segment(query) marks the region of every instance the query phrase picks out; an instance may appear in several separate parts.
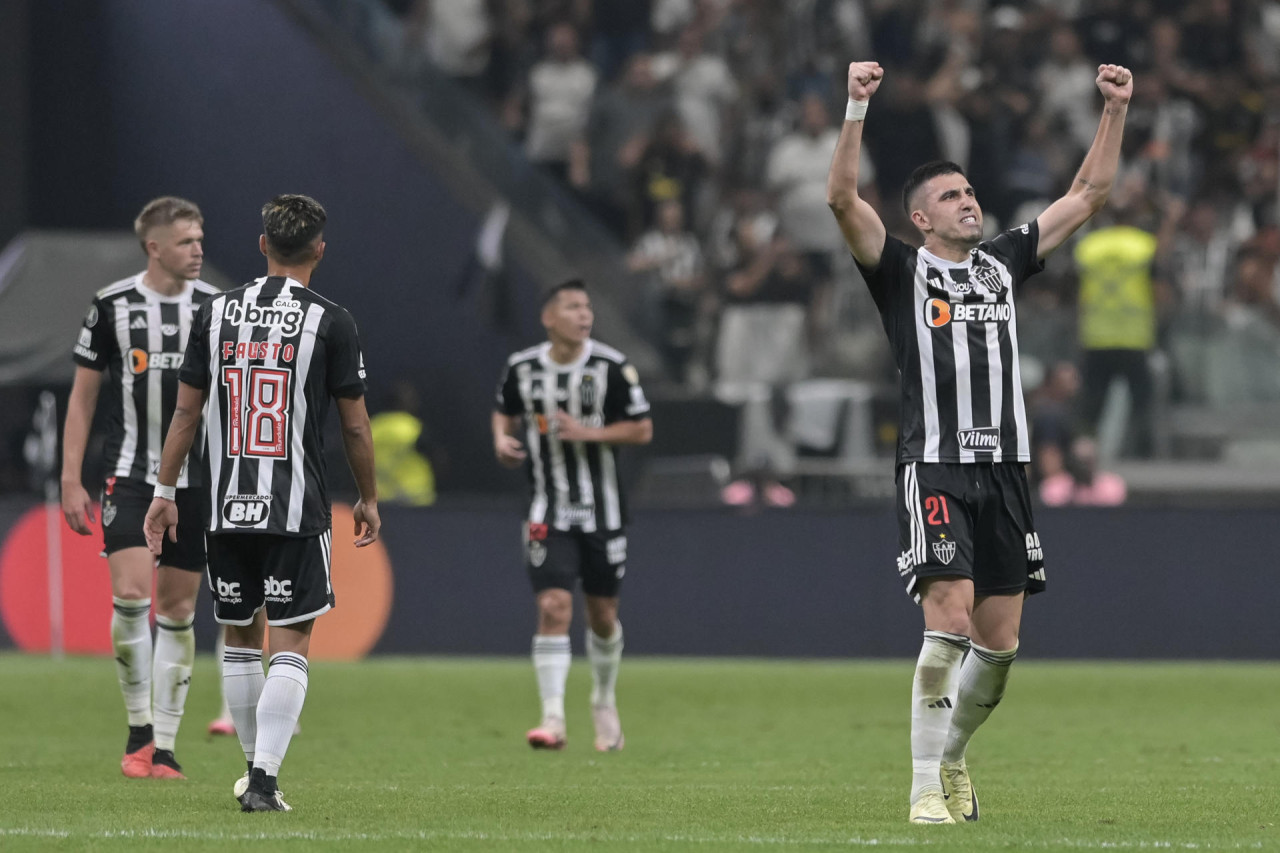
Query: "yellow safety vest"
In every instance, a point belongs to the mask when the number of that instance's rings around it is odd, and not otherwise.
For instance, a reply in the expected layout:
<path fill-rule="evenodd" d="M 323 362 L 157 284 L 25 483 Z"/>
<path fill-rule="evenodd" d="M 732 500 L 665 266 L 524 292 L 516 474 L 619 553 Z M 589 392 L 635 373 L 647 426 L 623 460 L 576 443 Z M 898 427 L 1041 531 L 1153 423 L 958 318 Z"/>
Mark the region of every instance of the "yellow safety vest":
<path fill-rule="evenodd" d="M 369 419 L 375 455 L 375 468 L 379 500 L 418 506 L 432 505 L 437 497 L 432 465 L 415 447 L 422 430 L 421 420 L 406 412 L 393 411 L 378 414 Z"/>
<path fill-rule="evenodd" d="M 1155 342 L 1155 303 L 1152 279 L 1152 263 L 1156 252 L 1157 240 L 1151 233 L 1129 226 L 1113 226 L 1093 231 L 1078 242 L 1074 254 L 1080 277 L 1079 306 L 1080 310 L 1079 335 L 1082 346 L 1087 349 L 1119 349 L 1150 350 Z"/>

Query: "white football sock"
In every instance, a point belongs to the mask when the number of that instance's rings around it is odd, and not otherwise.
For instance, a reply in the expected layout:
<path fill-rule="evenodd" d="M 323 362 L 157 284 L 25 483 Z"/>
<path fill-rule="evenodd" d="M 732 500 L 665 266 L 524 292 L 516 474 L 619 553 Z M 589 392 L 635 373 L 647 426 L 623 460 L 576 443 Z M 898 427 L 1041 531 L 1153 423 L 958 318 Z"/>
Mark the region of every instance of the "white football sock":
<path fill-rule="evenodd" d="M 271 656 L 268 672 L 257 707 L 257 738 L 253 764 L 255 768 L 262 768 L 267 776 L 277 776 L 304 705 L 308 683 L 308 663 L 304 656 L 290 652 L 279 652 Z"/>
<path fill-rule="evenodd" d="M 113 613 L 111 623 L 111 634 L 118 675 L 130 726 L 152 725 L 151 698 L 152 639 L 149 617 L 151 599 L 124 599 L 113 596 Z"/>
<path fill-rule="evenodd" d="M 913 681 L 911 704 L 911 746 L 913 769 L 910 803 L 914 804 L 923 792 L 929 790 L 941 791 L 940 764 L 954 705 L 959 672 L 963 658 L 970 645 L 970 638 L 941 631 L 926 630 Z"/>
<path fill-rule="evenodd" d="M 567 635 L 535 635 L 533 639 L 532 655 L 542 706 L 543 718 L 556 717 L 565 719 L 564 693 L 571 662 L 571 651 L 570 640 Z"/>
<path fill-rule="evenodd" d="M 157 749 L 173 750 L 177 734 L 182 718 L 195 656 L 195 642 L 192 627 L 195 615 L 179 620 L 157 614 L 157 635 L 155 640 L 152 676 L 155 744 Z"/>
<path fill-rule="evenodd" d="M 593 678 L 593 688 L 591 696 L 591 704 L 595 706 L 599 705 L 612 706 L 616 705 L 615 687 L 623 648 L 623 631 L 619 621 L 615 621 L 612 636 L 606 639 L 598 636 L 588 627 L 586 641 L 587 656 L 591 666 Z"/>
<path fill-rule="evenodd" d="M 247 760 L 254 761 L 257 728 L 256 721 L 257 706 L 265 683 L 261 649 L 225 646 L 222 655 L 222 677 L 223 693 L 241 745 Z"/>
<path fill-rule="evenodd" d="M 973 644 L 960 670 L 959 687 L 942 760 L 952 764 L 963 759 L 970 739 L 974 733 L 987 719 L 1003 697 L 1012 665 L 1017 654 L 1017 647 L 1004 651 L 994 651 Z"/>

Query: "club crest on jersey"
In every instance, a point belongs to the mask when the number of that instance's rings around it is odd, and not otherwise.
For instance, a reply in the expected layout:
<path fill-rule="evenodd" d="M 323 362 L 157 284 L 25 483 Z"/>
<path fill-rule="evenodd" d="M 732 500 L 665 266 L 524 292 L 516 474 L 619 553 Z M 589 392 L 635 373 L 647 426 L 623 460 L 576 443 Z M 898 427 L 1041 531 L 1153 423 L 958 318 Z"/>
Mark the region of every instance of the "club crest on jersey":
<path fill-rule="evenodd" d="M 935 556 L 943 565 L 949 565 L 954 558 L 956 554 L 957 547 L 955 542 L 943 538 L 941 541 L 932 543 L 932 549 Z"/>
<path fill-rule="evenodd" d="M 580 391 L 581 397 L 581 401 L 583 408 L 594 408 L 596 402 L 597 390 L 593 375 L 584 375 L 581 380 Z"/>
<path fill-rule="evenodd" d="M 999 270 L 987 261 L 979 256 L 975 256 L 971 265 L 970 276 L 971 282 L 981 285 L 989 292 L 993 294 L 998 294 L 1002 292 L 1005 286 L 1003 278 Z"/>
<path fill-rule="evenodd" d="M 958 430 L 957 435 L 958 443 L 962 450 L 974 452 L 994 452 L 1000 449 L 1000 428 L 993 426 Z"/>

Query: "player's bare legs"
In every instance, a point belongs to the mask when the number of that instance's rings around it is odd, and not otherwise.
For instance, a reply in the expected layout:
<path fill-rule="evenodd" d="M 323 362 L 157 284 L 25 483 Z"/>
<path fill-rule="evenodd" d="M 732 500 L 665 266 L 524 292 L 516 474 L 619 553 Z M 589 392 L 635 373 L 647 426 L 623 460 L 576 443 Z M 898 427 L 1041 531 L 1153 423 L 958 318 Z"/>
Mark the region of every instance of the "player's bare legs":
<path fill-rule="evenodd" d="M 617 616 L 619 599 L 615 596 L 610 597 L 586 595 L 586 603 L 589 626 L 586 639 L 587 654 L 592 669 L 593 683 L 591 702 L 593 721 L 596 733 L 595 748 L 599 751 L 613 751 L 622 749 L 624 741 L 617 709 L 615 689 L 623 646 L 623 630 Z"/>
<path fill-rule="evenodd" d="M 215 647 L 215 659 L 220 672 L 219 682 L 220 686 L 221 706 L 219 715 L 208 724 L 207 729 L 209 735 L 214 736 L 232 735 L 236 732 L 230 709 L 226 691 L 221 688 L 221 673 L 222 665 L 225 654 L 225 630 L 219 627 Z"/>
<path fill-rule="evenodd" d="M 979 818 L 978 800 L 970 779 L 965 758 L 967 746 L 973 734 L 987 719 L 1003 697 L 1012 665 L 1016 658 L 1024 594 L 984 596 L 976 598 L 972 615 L 970 652 L 960 669 L 958 691 L 942 757 L 941 769 L 948 809 L 954 818 L 975 821 Z"/>
<path fill-rule="evenodd" d="M 533 748 L 560 749 L 565 745 L 565 725 L 564 692 L 571 661 L 571 648 L 568 634 L 572 617 L 572 593 L 566 589 L 550 588 L 537 593 L 538 626 L 537 634 L 533 639 L 532 657 L 542 705 L 542 718 L 539 725 L 526 734 L 527 741 Z"/>
<path fill-rule="evenodd" d="M 123 775 L 133 778 L 147 778 L 151 775 L 154 740 L 151 694 L 153 646 L 150 622 L 151 597 L 154 572 L 154 557 L 145 547 L 121 549 L 108 556 L 113 600 L 111 635 L 118 675 L 127 713 L 129 736 L 122 764 Z"/>
<path fill-rule="evenodd" d="M 174 755 L 175 741 L 183 714 L 195 658 L 195 645 L 193 627 L 196 601 L 203 577 L 202 573 L 161 565 L 157 571 L 156 590 L 156 612 L 157 632 L 155 637 L 152 670 L 153 708 L 155 749 L 151 774 L 153 778 L 180 779 L 184 777 Z"/>
<path fill-rule="evenodd" d="M 954 823 L 946 808 L 940 774 L 940 764 L 956 696 L 961 664 L 970 645 L 971 619 L 973 607 L 973 582 L 965 578 L 940 577 L 924 580 L 921 602 L 925 621 L 924 638 L 913 681 L 911 704 L 911 748 L 913 765 L 910 819 L 913 823 Z"/>

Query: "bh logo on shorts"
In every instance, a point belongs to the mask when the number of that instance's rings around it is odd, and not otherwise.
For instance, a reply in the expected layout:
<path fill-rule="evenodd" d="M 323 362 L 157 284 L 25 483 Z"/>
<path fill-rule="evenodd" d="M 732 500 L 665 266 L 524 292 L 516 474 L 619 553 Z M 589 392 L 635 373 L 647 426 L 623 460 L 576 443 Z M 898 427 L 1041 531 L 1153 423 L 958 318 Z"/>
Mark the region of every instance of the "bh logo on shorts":
<path fill-rule="evenodd" d="M 233 604 L 242 602 L 240 582 L 231 582 L 229 583 L 217 577 L 216 582 L 217 593 L 220 601 Z"/>
<path fill-rule="evenodd" d="M 264 579 L 264 595 L 266 600 L 278 602 L 287 602 L 292 600 L 292 581 L 287 579 L 282 581 L 277 579 L 272 575 Z"/>

